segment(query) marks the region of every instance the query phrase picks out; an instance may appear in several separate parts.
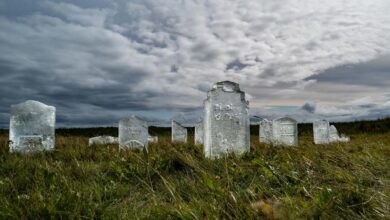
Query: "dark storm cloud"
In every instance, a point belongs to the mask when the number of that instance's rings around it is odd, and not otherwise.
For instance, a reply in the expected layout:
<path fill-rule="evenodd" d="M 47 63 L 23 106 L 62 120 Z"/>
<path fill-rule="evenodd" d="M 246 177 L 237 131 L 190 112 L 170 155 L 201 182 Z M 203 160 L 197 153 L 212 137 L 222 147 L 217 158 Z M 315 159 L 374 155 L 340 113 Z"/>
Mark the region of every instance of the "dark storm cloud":
<path fill-rule="evenodd" d="M 309 102 L 305 103 L 301 108 L 303 108 L 301 109 L 310 113 L 315 113 L 316 106 L 315 103 Z"/>
<path fill-rule="evenodd" d="M 237 59 L 227 64 L 226 69 L 227 70 L 233 69 L 234 70 L 241 70 L 250 65 L 246 64 L 245 64 L 241 62 Z"/>
<path fill-rule="evenodd" d="M 307 78 L 309 80 L 316 80 L 320 83 L 324 82 L 338 84 L 363 85 L 379 87 L 386 87 L 390 86 L 390 55 L 386 55 L 370 61 L 358 64 L 343 65 L 334 68 L 328 69 L 317 75 L 312 76 Z"/>

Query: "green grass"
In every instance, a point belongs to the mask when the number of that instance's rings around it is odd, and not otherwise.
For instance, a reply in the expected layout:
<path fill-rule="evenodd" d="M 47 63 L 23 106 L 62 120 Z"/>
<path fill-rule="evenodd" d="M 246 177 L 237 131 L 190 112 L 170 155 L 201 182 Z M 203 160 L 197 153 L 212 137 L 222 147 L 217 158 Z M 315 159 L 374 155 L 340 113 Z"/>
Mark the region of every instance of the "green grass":
<path fill-rule="evenodd" d="M 305 133 L 300 138 L 300 146 L 296 148 L 259 144 L 253 135 L 251 152 L 239 157 L 232 155 L 213 161 L 203 158 L 202 147 L 191 144 L 170 144 L 168 135 L 160 138 L 160 144 L 151 144 L 149 152 L 137 151 L 119 151 L 117 146 L 87 146 L 87 136 L 57 136 L 56 151 L 27 156 L 8 153 L 7 138 L 4 134 L 0 136 L 0 219 L 204 219 L 390 219 L 390 132 L 377 134 L 353 134 L 351 143 L 344 143 L 328 145 L 313 145 L 311 135 Z"/>

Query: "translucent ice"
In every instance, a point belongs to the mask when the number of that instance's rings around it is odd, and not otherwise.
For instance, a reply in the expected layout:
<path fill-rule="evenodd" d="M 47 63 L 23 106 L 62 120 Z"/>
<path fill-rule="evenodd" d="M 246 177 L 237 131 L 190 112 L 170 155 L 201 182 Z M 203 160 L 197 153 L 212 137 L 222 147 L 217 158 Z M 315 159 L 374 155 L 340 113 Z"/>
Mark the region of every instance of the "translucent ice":
<path fill-rule="evenodd" d="M 229 152 L 233 152 L 237 154 L 241 154 L 250 150 L 250 137 L 249 128 L 248 103 L 245 98 L 245 93 L 241 91 L 238 84 L 230 81 L 222 81 L 214 84 L 212 89 L 208 92 L 208 96 L 204 103 L 205 107 L 204 128 L 204 152 L 206 157 L 212 158 L 221 156 Z"/>
<path fill-rule="evenodd" d="M 317 144 L 328 144 L 329 142 L 329 134 L 330 126 L 328 121 L 326 120 L 319 120 L 313 122 L 313 131 L 314 143 Z"/>
<path fill-rule="evenodd" d="M 338 142 L 339 138 L 339 134 L 336 127 L 333 125 L 330 126 L 329 134 L 329 138 L 330 142 Z"/>
<path fill-rule="evenodd" d="M 200 124 L 196 124 L 195 129 L 195 144 L 198 145 L 204 144 L 203 143 L 203 123 L 198 123 Z"/>
<path fill-rule="evenodd" d="M 336 127 L 333 125 L 331 125 L 330 128 L 330 142 L 349 142 L 350 140 L 351 139 L 347 136 L 343 135 L 340 136 L 342 137 L 340 137 Z"/>
<path fill-rule="evenodd" d="M 123 119 L 119 121 L 119 147 L 123 149 L 128 148 L 140 149 L 147 148 L 148 146 L 148 136 L 149 138 L 148 130 L 148 126 L 146 122 L 134 115 L 127 118 Z"/>
<path fill-rule="evenodd" d="M 148 138 L 148 142 L 151 143 L 158 143 L 158 136 L 149 136 Z"/>
<path fill-rule="evenodd" d="M 265 143 L 272 143 L 273 138 L 272 121 L 266 120 L 268 119 L 262 119 L 264 120 L 260 121 L 259 136 L 259 141 Z"/>
<path fill-rule="evenodd" d="M 114 144 L 118 144 L 118 139 L 117 137 L 107 136 L 99 136 L 95 137 L 89 138 L 89 146 L 94 145 L 101 145 Z"/>
<path fill-rule="evenodd" d="M 177 122 L 176 121 L 172 121 L 172 128 L 171 126 L 172 132 L 171 130 L 172 136 L 172 142 L 182 142 L 186 143 L 187 141 L 187 129 L 183 126 Z"/>
<path fill-rule="evenodd" d="M 11 111 L 9 136 L 10 142 L 10 152 L 16 152 L 31 153 L 37 151 L 54 149 L 55 141 L 55 107 L 46 105 L 36 101 L 30 100 L 19 104 L 11 106 Z"/>
<path fill-rule="evenodd" d="M 275 119 L 273 122 L 273 134 L 274 142 L 277 144 L 285 145 L 290 146 L 297 146 L 298 144 L 298 136 L 297 121 L 291 118 L 287 117 L 282 117 L 284 118 Z"/>

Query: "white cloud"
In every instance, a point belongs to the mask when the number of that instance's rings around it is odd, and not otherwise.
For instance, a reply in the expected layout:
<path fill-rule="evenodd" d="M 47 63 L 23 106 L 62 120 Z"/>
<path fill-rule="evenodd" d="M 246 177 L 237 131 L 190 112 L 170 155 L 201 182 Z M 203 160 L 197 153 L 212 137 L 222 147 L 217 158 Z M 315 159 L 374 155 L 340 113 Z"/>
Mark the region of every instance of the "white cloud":
<path fill-rule="evenodd" d="M 359 0 L 344 1 L 296 0 L 255 1 L 213 0 L 182 1 L 170 0 L 133 0 L 129 2 L 116 1 L 107 8 L 66 3 L 43 2 L 42 10 L 14 18 L 0 17 L 0 64 L 4 64 L 8 69 L 2 77 L 23 86 L 33 94 L 48 97 L 55 93 L 68 94 L 75 106 L 78 102 L 92 102 L 90 96 L 109 96 L 112 102 L 103 107 L 113 106 L 113 102 L 120 102 L 114 108 L 161 109 L 187 109 L 200 107 L 205 96 L 204 90 L 214 82 L 222 80 L 232 80 L 241 84 L 241 88 L 251 94 L 252 107 L 266 106 L 271 102 L 282 105 L 288 101 L 296 105 L 308 99 L 317 101 L 320 106 L 324 90 L 318 91 L 316 98 L 306 90 L 317 85 L 317 81 L 305 79 L 339 65 L 361 63 L 390 52 L 390 3 L 386 0 L 363 1 Z M 36 76 L 51 86 L 35 86 L 20 81 L 24 74 L 35 71 Z M 351 110 L 324 106 L 323 113 L 352 114 Z M 333 98 L 342 103 L 358 97 L 350 93 Z M 87 91 L 88 98 L 77 100 L 81 93 Z M 25 96 L 25 91 L 18 91 L 18 98 Z"/>
<path fill-rule="evenodd" d="M 45 7 L 49 8 L 52 12 L 56 12 L 63 16 L 69 21 L 88 26 L 92 26 L 103 27 L 109 15 L 114 14 L 114 11 L 109 9 L 84 8 L 78 7 L 72 4 L 64 3 L 56 3 L 48 1 L 45 1 L 41 4 Z"/>

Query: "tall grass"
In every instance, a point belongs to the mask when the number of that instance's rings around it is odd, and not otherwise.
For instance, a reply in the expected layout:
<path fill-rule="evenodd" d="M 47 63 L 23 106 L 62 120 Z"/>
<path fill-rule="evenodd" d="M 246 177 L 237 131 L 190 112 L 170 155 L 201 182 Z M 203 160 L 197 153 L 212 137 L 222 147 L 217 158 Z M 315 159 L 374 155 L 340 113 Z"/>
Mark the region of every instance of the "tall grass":
<path fill-rule="evenodd" d="M 212 161 L 204 158 L 201 146 L 191 144 L 170 144 L 169 135 L 160 136 L 160 144 L 150 144 L 149 151 L 119 151 L 117 146 L 87 146 L 87 137 L 73 134 L 69 136 L 59 135 L 56 139 L 56 150 L 27 156 L 8 152 L 6 135 L 0 135 L 0 219 L 169 219 L 347 219 L 390 219 L 390 132 L 380 134 L 353 134 L 351 143 L 339 143 L 328 145 L 312 145 L 312 138 L 308 135 L 300 136 L 300 147 L 283 147 L 260 144 L 253 135 L 251 152 L 239 157 L 231 155 Z"/>

